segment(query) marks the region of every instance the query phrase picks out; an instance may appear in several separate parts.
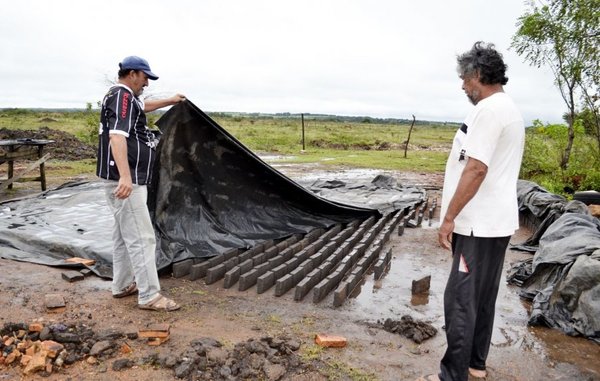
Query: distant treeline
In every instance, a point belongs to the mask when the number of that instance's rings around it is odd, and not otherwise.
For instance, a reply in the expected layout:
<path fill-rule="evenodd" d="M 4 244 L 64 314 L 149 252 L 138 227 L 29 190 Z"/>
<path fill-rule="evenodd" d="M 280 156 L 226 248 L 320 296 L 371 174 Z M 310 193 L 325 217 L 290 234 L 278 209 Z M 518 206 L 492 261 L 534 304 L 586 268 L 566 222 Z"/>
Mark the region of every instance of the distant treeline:
<path fill-rule="evenodd" d="M 411 124 L 413 119 L 389 118 L 381 118 L 366 116 L 349 116 L 325 114 L 301 113 L 291 113 L 287 112 L 279 113 L 263 113 L 255 112 L 251 113 L 243 112 L 212 112 L 208 111 L 205 113 L 214 118 L 239 118 L 262 119 L 301 119 L 303 114 L 306 120 L 315 120 L 336 122 L 357 123 L 390 124 Z M 8 114 L 23 115 L 29 113 L 45 112 L 48 113 L 79 113 L 87 111 L 81 108 L 0 108 L 0 112 Z M 417 119 L 414 125 L 445 126 L 460 126 L 460 123 L 454 122 L 446 122 L 422 120 Z M 162 115 L 166 110 L 157 110 L 152 113 Z"/>

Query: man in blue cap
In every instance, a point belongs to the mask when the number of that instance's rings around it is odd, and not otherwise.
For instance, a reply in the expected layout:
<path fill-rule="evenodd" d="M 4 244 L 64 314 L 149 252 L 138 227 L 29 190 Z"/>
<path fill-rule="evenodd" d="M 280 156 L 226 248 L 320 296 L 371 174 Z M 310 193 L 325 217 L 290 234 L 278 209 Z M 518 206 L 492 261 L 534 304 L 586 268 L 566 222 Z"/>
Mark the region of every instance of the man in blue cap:
<path fill-rule="evenodd" d="M 97 175 L 106 181 L 105 192 L 108 204 L 114 214 L 115 222 L 113 233 L 113 271 L 112 292 L 114 297 L 119 298 L 138 293 L 138 307 L 142 309 L 172 311 L 181 308 L 174 301 L 160 294 L 160 287 L 155 259 L 156 242 L 153 226 L 146 203 L 147 197 L 147 185 L 151 182 L 157 139 L 146 125 L 146 113 L 163 107 L 170 106 L 185 100 L 184 95 L 176 94 L 168 98 L 152 100 L 144 100 L 140 97 L 149 80 L 157 80 L 158 76 L 152 72 L 148 63 L 145 59 L 135 56 L 128 56 L 119 64 L 118 83 L 109 89 L 103 100 L 101 112 L 97 166 Z"/>

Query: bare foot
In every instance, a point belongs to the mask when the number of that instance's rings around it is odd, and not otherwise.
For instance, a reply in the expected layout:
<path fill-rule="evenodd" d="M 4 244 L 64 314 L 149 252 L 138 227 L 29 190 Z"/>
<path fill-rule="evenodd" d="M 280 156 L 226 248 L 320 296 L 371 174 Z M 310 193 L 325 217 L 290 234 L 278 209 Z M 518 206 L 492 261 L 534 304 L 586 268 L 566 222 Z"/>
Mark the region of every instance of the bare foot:
<path fill-rule="evenodd" d="M 469 368 L 469 373 L 472 377 L 477 378 L 483 379 L 487 377 L 487 371 L 483 370 L 473 369 L 474 368 Z"/>

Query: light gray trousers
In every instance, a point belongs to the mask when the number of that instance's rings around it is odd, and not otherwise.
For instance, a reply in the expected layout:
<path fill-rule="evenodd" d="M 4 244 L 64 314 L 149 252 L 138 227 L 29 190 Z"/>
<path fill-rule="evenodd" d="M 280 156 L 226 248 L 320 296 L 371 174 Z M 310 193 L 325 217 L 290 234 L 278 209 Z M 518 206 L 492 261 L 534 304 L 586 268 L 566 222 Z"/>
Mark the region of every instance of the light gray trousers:
<path fill-rule="evenodd" d="M 138 298 L 138 303 L 145 304 L 154 298 L 160 292 L 160 287 L 156 265 L 155 252 L 156 244 L 154 231 L 147 206 L 147 186 L 134 184 L 131 195 L 125 199 L 119 199 L 114 196 L 113 192 L 117 186 L 117 182 L 111 181 L 105 184 L 105 193 L 107 202 L 113 213 L 115 220 L 113 231 L 113 269 L 112 294 L 118 293 L 135 280 L 139 291 Z"/>

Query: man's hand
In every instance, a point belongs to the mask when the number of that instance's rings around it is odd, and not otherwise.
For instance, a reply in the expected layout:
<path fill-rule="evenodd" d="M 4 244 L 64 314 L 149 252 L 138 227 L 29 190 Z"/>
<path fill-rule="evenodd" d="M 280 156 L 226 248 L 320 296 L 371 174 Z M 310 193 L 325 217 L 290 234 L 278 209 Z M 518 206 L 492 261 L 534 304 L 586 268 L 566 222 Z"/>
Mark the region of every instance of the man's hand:
<path fill-rule="evenodd" d="M 118 182 L 118 185 L 113 192 L 116 198 L 121 199 L 125 199 L 131 195 L 133 188 L 131 177 L 121 176 Z"/>
<path fill-rule="evenodd" d="M 184 95 L 180 94 L 176 94 L 170 98 L 173 105 L 174 104 L 187 100 L 186 99 L 186 97 Z"/>
<path fill-rule="evenodd" d="M 165 107 L 174 105 L 183 101 L 187 98 L 183 95 L 178 93 L 168 98 L 156 99 L 148 99 L 144 101 L 144 112 L 151 112 L 158 109 Z"/>
<path fill-rule="evenodd" d="M 117 188 L 112 193 L 119 199 L 124 199 L 130 196 L 133 188 L 131 175 L 127 157 L 127 144 L 126 139 L 123 135 L 117 134 L 110 134 L 110 146 L 119 174 L 119 179 Z"/>
<path fill-rule="evenodd" d="M 455 224 L 454 225 L 454 221 L 449 221 L 444 219 L 439 229 L 438 236 L 439 245 L 446 249 L 450 250 L 451 248 L 452 236 Z"/>

